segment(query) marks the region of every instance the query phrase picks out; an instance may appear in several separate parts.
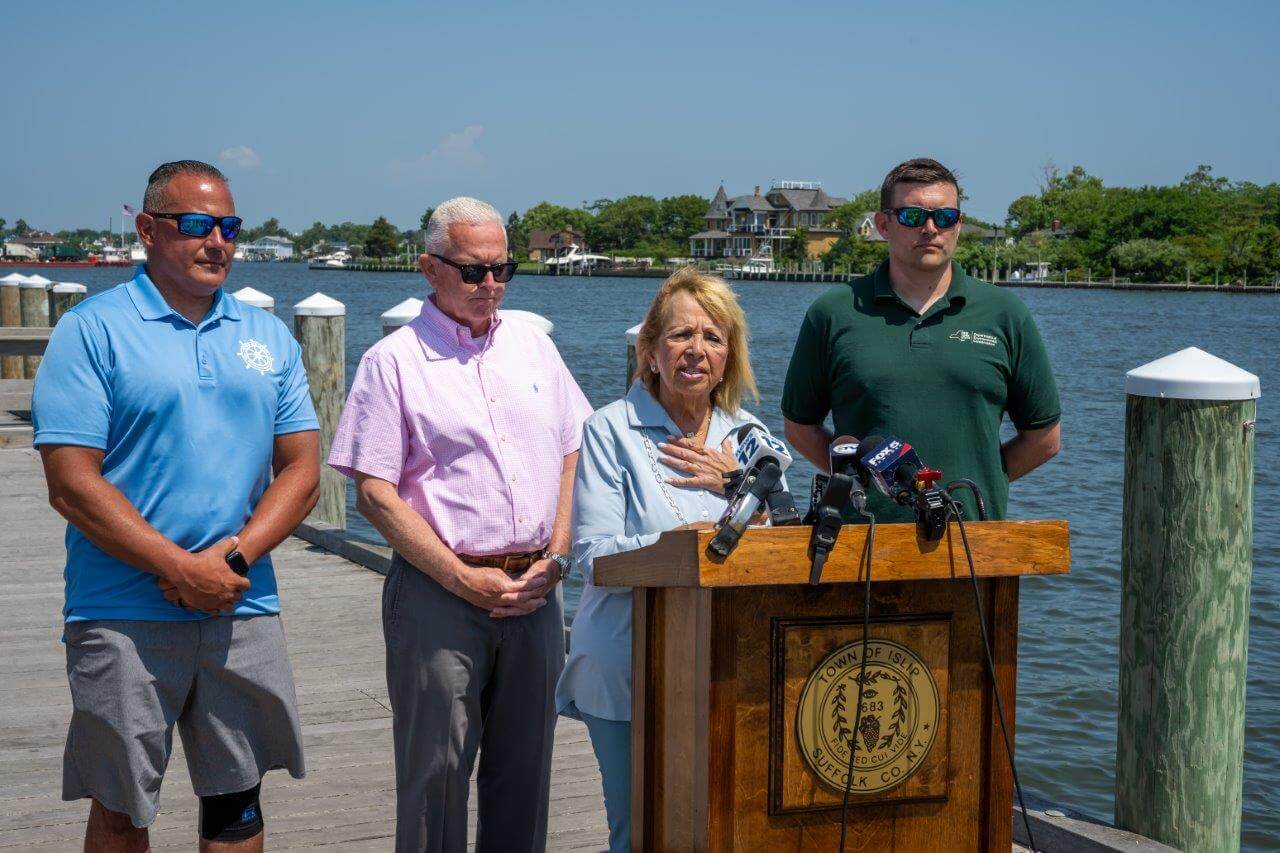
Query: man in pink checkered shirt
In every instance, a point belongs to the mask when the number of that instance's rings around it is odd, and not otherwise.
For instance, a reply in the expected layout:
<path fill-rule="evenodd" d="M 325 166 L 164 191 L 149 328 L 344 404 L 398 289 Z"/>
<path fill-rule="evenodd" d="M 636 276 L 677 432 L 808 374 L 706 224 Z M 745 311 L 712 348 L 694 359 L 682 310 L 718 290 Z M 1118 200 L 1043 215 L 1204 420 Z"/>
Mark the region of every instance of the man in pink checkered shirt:
<path fill-rule="evenodd" d="M 437 206 L 428 225 L 421 269 L 434 290 L 418 318 L 370 348 L 361 360 L 329 456 L 329 465 L 356 481 L 358 507 L 396 552 L 382 594 L 388 689 L 392 706 L 397 788 L 397 851 L 465 851 L 469 778 L 479 752 L 477 850 L 544 850 L 555 715 L 554 689 L 566 655 L 559 578 L 568 565 L 571 494 L 583 421 L 592 410 L 549 338 L 531 325 L 498 319 L 497 310 L 513 270 L 501 217 L 488 203 L 458 197 Z"/>

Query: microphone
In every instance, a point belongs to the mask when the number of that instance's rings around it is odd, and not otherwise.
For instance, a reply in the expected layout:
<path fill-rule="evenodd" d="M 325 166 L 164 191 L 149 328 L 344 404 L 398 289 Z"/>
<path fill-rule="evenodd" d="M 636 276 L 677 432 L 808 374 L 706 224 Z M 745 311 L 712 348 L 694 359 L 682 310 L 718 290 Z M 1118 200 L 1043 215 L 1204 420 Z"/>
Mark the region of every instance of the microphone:
<path fill-rule="evenodd" d="M 814 475 L 811 485 L 810 498 L 808 504 L 808 509 L 802 520 L 802 525 L 811 526 L 817 522 L 817 508 L 829 481 L 829 475 L 819 472 Z"/>
<path fill-rule="evenodd" d="M 861 475 L 865 476 L 876 489 L 896 504 L 907 506 L 913 501 L 916 478 L 926 470 L 918 455 L 911 445 L 895 437 L 869 436 L 859 445 L 856 462 Z"/>
<path fill-rule="evenodd" d="M 780 488 L 782 469 L 771 459 L 765 461 L 754 470 L 748 471 L 744 478 L 742 487 L 727 508 L 716 526 L 716 534 L 708 544 L 708 553 L 726 559 L 736 547 L 743 533 L 766 500 L 767 495 L 776 488 Z"/>
<path fill-rule="evenodd" d="M 734 430 L 738 444 L 734 455 L 740 469 L 748 475 L 768 462 L 773 462 L 779 469 L 780 476 L 792 464 L 792 458 L 784 444 L 758 425 L 746 424 Z M 780 479 L 765 496 L 771 524 L 775 526 L 793 525 L 800 523 L 800 516 L 795 507 L 793 496 L 784 489 Z"/>
<path fill-rule="evenodd" d="M 811 561 L 810 584 L 815 586 L 820 583 L 822 571 L 828 556 L 834 547 L 842 522 L 842 513 L 845 505 L 851 503 L 860 511 L 865 505 L 865 493 L 855 478 L 859 444 L 850 436 L 841 436 L 833 441 L 829 452 L 831 473 L 815 509 L 811 509 L 815 519 L 809 543 L 808 554 Z"/>
<path fill-rule="evenodd" d="M 857 463 L 862 472 L 881 493 L 900 506 L 912 507 L 915 514 L 918 534 L 924 541 L 939 541 L 945 532 L 946 524 L 945 500 L 934 484 L 942 475 L 941 471 L 926 467 L 910 444 L 895 437 L 870 436 L 864 441 L 858 455 Z"/>

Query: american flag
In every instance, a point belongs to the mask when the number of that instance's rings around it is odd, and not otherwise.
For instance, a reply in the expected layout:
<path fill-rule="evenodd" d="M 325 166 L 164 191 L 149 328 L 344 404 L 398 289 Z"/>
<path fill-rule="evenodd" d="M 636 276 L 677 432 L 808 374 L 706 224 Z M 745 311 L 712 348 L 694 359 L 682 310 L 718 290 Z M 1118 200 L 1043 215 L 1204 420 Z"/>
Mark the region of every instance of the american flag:
<path fill-rule="evenodd" d="M 134 207 L 128 204 L 122 204 L 122 211 L 125 216 L 129 216 L 131 217 L 135 215 L 137 211 Z"/>

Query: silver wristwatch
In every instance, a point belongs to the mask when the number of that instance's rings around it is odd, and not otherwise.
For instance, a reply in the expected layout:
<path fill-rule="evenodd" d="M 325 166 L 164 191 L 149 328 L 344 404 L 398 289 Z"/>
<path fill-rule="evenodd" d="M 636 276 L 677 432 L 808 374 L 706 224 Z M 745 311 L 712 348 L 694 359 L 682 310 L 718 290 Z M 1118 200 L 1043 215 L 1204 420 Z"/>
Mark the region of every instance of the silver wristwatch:
<path fill-rule="evenodd" d="M 557 580 L 562 580 L 569 575 L 571 564 L 569 557 L 562 553 L 548 551 L 544 555 L 546 559 L 553 561 L 559 567 L 559 576 Z"/>

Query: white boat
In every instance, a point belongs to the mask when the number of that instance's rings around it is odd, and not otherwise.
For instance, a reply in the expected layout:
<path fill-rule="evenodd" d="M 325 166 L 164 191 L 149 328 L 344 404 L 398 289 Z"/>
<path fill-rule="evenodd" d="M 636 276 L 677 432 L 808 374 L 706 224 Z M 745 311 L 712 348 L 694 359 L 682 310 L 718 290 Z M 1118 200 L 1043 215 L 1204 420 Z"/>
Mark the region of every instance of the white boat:
<path fill-rule="evenodd" d="M 725 265 L 723 264 L 716 267 L 716 272 L 728 278 L 738 278 L 745 274 L 766 274 L 776 272 L 776 268 L 771 253 L 763 252 L 750 258 L 740 266 Z"/>
<path fill-rule="evenodd" d="M 327 270 L 342 269 L 346 269 L 351 261 L 351 255 L 345 250 L 339 250 L 330 254 L 317 256 L 312 259 L 308 265 L 310 269 L 323 269 Z"/>
<path fill-rule="evenodd" d="M 750 258 L 741 268 L 740 272 L 751 273 L 771 273 L 776 271 L 772 256 L 770 255 L 758 255 Z"/>
<path fill-rule="evenodd" d="M 101 251 L 99 262 L 104 265 L 128 265 L 131 261 L 129 253 L 124 249 L 113 246 L 104 246 Z"/>
<path fill-rule="evenodd" d="M 542 262 L 555 274 L 582 274 L 613 267 L 613 258 L 603 255 L 584 253 L 578 245 L 570 244 L 558 255 Z"/>

